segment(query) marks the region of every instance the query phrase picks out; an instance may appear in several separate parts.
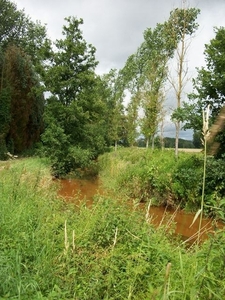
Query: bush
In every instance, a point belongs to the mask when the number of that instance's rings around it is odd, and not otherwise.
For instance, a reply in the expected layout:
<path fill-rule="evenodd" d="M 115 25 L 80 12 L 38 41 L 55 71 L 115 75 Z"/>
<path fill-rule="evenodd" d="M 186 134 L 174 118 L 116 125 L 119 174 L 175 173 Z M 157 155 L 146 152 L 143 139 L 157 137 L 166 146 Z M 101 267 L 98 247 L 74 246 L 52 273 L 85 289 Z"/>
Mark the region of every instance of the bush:
<path fill-rule="evenodd" d="M 127 196 L 137 199 L 137 201 L 146 201 L 152 198 L 157 199 L 157 205 L 166 204 L 171 194 L 171 178 L 175 164 L 174 152 L 170 151 L 163 151 L 157 150 L 153 151 L 144 149 L 133 148 L 135 149 L 122 149 L 116 152 L 104 155 L 99 157 L 100 168 L 103 172 L 102 177 L 105 178 L 104 182 L 110 182 L 114 189 L 123 190 Z M 109 173 L 104 173 L 107 169 Z"/>
<path fill-rule="evenodd" d="M 137 202 L 153 200 L 155 205 L 171 205 L 177 207 L 184 208 L 190 211 L 197 211 L 200 206 L 202 194 L 203 166 L 203 154 L 179 153 L 179 158 L 176 162 L 174 152 L 169 150 L 161 151 L 159 150 L 153 151 L 137 148 L 131 149 L 121 149 L 115 152 L 105 154 L 99 157 L 100 173 L 104 183 L 107 188 L 111 188 L 116 191 L 123 192 L 127 197 L 135 199 Z M 220 218 L 225 219 L 225 185 L 224 181 L 225 173 L 225 163 L 223 159 L 218 160 L 208 157 L 207 162 L 206 176 L 205 203 L 204 209 L 206 214 Z"/>
<path fill-rule="evenodd" d="M 212 194 L 216 189 L 220 196 L 225 196 L 225 180 L 224 182 L 225 174 L 225 160 L 223 159 L 215 159 L 211 157 L 207 159 L 206 176 L 206 183 L 205 192 L 207 195 Z"/>
<path fill-rule="evenodd" d="M 67 175 L 72 171 L 74 171 L 78 168 L 84 168 L 88 166 L 93 158 L 93 154 L 91 150 L 82 149 L 78 146 L 72 146 L 69 139 L 69 136 L 64 133 L 63 129 L 59 126 L 57 126 L 53 123 L 47 128 L 42 136 L 43 145 L 42 151 L 44 155 L 50 159 L 52 167 L 52 175 L 56 177 L 63 177 Z"/>
<path fill-rule="evenodd" d="M 203 158 L 200 156 L 190 156 L 183 160 L 178 162 L 174 171 L 173 176 L 173 193 L 181 203 L 181 207 L 185 207 L 189 210 L 195 211 L 199 209 L 202 195 L 203 165 Z M 213 216 L 225 220 L 225 200 L 223 200 L 225 195 L 225 185 L 224 181 L 225 175 L 225 161 L 221 159 L 216 159 L 212 157 L 208 157 L 206 163 L 206 177 L 205 181 L 204 202 L 205 203 L 204 207 L 205 213 L 209 216 Z"/>
<path fill-rule="evenodd" d="M 196 210 L 200 206 L 201 196 L 202 183 L 203 169 L 203 159 L 201 156 L 191 155 L 190 154 L 184 158 L 186 159 L 178 160 L 172 174 L 172 192 L 174 196 L 177 200 L 177 204 L 181 204 L 181 207 L 185 207 L 191 210 Z"/>

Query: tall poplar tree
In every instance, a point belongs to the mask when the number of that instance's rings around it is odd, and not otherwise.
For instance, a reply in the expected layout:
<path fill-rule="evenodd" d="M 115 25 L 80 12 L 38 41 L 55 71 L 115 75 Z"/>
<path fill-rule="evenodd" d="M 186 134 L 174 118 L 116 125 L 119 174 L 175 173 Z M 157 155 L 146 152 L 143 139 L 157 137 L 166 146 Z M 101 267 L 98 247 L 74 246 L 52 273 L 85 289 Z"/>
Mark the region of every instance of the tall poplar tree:
<path fill-rule="evenodd" d="M 152 140 L 152 146 L 154 146 L 154 138 L 157 131 L 160 119 L 160 114 L 162 109 L 163 91 L 163 87 L 167 78 L 168 64 L 169 59 L 173 56 L 175 47 L 173 42 L 167 32 L 167 23 L 162 24 L 157 24 L 156 28 L 154 29 L 149 28 L 144 31 L 144 41 L 133 56 L 130 57 L 125 65 L 124 72 L 127 76 L 128 88 L 132 87 L 131 92 L 134 95 L 139 99 L 139 107 L 142 111 L 141 130 L 146 140 L 146 147 L 150 146 L 148 141 Z"/>
<path fill-rule="evenodd" d="M 187 52 L 190 45 L 191 39 L 198 28 L 198 24 L 196 21 L 197 17 L 201 10 L 194 8 L 183 8 L 178 8 L 174 10 L 170 13 L 170 17 L 167 24 L 168 26 L 168 34 L 170 34 L 172 42 L 174 42 L 176 49 L 176 64 L 177 66 L 175 71 L 176 75 L 176 78 L 170 78 L 170 81 L 175 92 L 176 102 L 176 109 L 181 109 L 182 99 L 184 95 L 184 89 L 188 80 L 188 68 L 186 60 L 187 58 Z M 180 120 L 173 117 L 172 119 L 174 122 L 176 130 L 175 145 L 175 157 L 178 158 L 178 147 L 180 127 Z"/>
<path fill-rule="evenodd" d="M 154 143 L 154 138 L 157 131 L 161 106 L 160 102 L 161 102 L 160 94 L 166 77 L 167 65 L 168 60 L 170 56 L 166 52 L 166 46 L 163 31 L 163 25 L 157 24 L 156 28 L 153 30 L 149 28 L 144 33 L 144 41 L 141 46 L 143 48 L 142 52 L 144 56 L 145 66 L 143 74 L 142 95 L 142 103 L 143 113 L 142 124 L 141 128 L 144 135 L 146 139 L 146 147 L 149 147 L 149 142 L 151 138 L 152 144 L 153 147 Z"/>
<path fill-rule="evenodd" d="M 118 142 L 124 140 L 126 127 L 125 124 L 124 107 L 123 103 L 124 97 L 124 86 L 123 81 L 124 79 L 121 72 L 113 68 L 110 72 L 104 75 L 103 79 L 106 85 L 107 91 L 107 95 L 106 99 L 107 103 L 107 113 L 106 111 L 107 126 L 108 130 L 107 130 L 110 143 L 114 145 L 115 150 L 117 150 Z"/>
<path fill-rule="evenodd" d="M 127 105 L 126 114 L 126 129 L 127 139 L 130 146 L 134 145 L 138 136 L 138 128 L 140 124 L 139 119 L 139 112 L 141 100 L 141 78 L 143 71 L 145 62 L 142 59 L 141 53 L 139 52 L 139 48 L 136 53 L 129 56 L 124 67 L 120 72 L 122 76 L 124 89 L 128 91 L 128 95 L 130 96 L 130 100 Z"/>

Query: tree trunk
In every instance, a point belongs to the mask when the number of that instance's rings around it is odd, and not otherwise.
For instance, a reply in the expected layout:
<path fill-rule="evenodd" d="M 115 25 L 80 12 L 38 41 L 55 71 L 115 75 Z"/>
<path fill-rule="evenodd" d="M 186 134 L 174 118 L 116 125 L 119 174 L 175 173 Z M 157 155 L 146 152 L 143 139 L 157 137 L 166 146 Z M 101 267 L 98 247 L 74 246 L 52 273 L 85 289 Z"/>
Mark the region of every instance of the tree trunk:
<path fill-rule="evenodd" d="M 151 138 L 152 140 L 152 146 L 151 144 L 152 150 L 154 150 L 154 146 L 155 136 L 153 134 Z"/>
<path fill-rule="evenodd" d="M 149 145 L 149 137 L 147 137 L 146 140 L 146 149 L 148 149 Z"/>
<path fill-rule="evenodd" d="M 176 130 L 175 145 L 175 157 L 177 160 L 178 156 L 178 153 L 179 139 L 180 123 L 179 120 L 178 122 L 177 120 L 175 123 Z"/>
<path fill-rule="evenodd" d="M 115 143 L 114 148 L 116 152 L 117 150 L 117 145 L 118 147 L 117 142 L 116 140 Z"/>

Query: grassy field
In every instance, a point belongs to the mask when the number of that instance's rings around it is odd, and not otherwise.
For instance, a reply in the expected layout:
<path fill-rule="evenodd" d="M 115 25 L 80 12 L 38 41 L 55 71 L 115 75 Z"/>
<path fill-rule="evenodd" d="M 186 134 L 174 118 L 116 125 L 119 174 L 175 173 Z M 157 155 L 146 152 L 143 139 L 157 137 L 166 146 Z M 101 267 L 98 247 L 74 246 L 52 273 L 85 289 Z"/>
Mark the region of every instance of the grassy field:
<path fill-rule="evenodd" d="M 178 152 L 179 151 L 190 153 L 199 153 L 203 151 L 202 149 L 188 148 L 179 148 Z"/>
<path fill-rule="evenodd" d="M 178 151 L 179 152 L 195 153 L 200 153 L 204 150 L 203 149 L 189 148 L 179 148 Z M 164 148 L 164 150 L 175 151 L 175 149 L 173 148 Z M 137 149 L 141 149 L 146 150 L 146 148 L 135 148 Z"/>

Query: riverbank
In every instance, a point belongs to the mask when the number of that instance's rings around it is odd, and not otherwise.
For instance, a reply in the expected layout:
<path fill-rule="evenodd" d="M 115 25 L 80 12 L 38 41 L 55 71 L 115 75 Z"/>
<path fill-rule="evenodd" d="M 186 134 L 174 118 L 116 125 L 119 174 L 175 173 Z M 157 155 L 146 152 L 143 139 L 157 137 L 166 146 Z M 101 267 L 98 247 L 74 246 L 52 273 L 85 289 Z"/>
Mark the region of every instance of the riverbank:
<path fill-rule="evenodd" d="M 132 148 L 124 148 L 116 152 L 106 153 L 99 157 L 100 173 L 104 186 L 114 191 L 114 193 L 122 195 L 137 202 L 147 202 L 151 201 L 152 205 L 183 209 L 188 212 L 196 213 L 201 206 L 202 194 L 203 166 L 204 157 L 202 153 L 192 153 L 180 152 L 178 161 L 175 158 L 173 149 L 164 151 L 158 150 L 153 151 L 148 149 Z M 224 199 L 225 191 L 223 178 L 225 177 L 225 160 L 216 160 L 211 157 L 207 158 L 206 175 L 204 198 L 204 216 L 218 220 L 225 221 L 225 203 Z"/>
<path fill-rule="evenodd" d="M 1 207 L 0 224 L 0 297 L 11 299 L 138 299 L 197 299 L 224 298 L 224 266 L 223 262 L 225 242 L 224 233 L 218 232 L 204 243 L 187 249 L 173 235 L 173 228 L 169 229 L 162 226 L 156 230 L 154 226 L 146 220 L 146 216 L 139 210 L 128 210 L 126 199 L 122 197 L 118 200 L 108 196 L 96 196 L 91 209 L 87 209 L 85 202 L 78 210 L 74 210 L 74 205 L 60 199 L 57 195 L 57 186 L 50 176 L 50 169 L 47 161 L 36 158 L 30 158 L 22 161 L 14 162 L 0 171 L 0 203 Z"/>
<path fill-rule="evenodd" d="M 135 209 L 139 209 L 144 215 L 148 215 L 149 220 L 156 228 L 164 226 L 171 230 L 173 229 L 175 235 L 180 236 L 185 244 L 188 246 L 196 241 L 198 237 L 199 227 L 199 218 L 193 223 L 195 217 L 195 213 L 186 212 L 178 208 L 176 209 L 170 207 L 158 206 L 152 206 L 150 201 L 145 203 L 139 203 L 129 199 L 127 199 L 127 208 L 132 210 Z M 94 198 L 100 195 L 106 195 L 107 191 L 104 188 L 99 177 L 96 177 L 91 179 L 83 179 L 75 178 L 58 180 L 59 188 L 58 195 L 67 201 L 78 207 L 84 203 L 91 208 L 94 202 Z M 210 235 L 214 234 L 215 230 L 224 228 L 224 223 L 214 220 L 211 218 L 203 218 L 199 240 L 202 242 L 206 240 Z M 111 198 L 115 200 L 115 193 L 111 191 Z"/>

